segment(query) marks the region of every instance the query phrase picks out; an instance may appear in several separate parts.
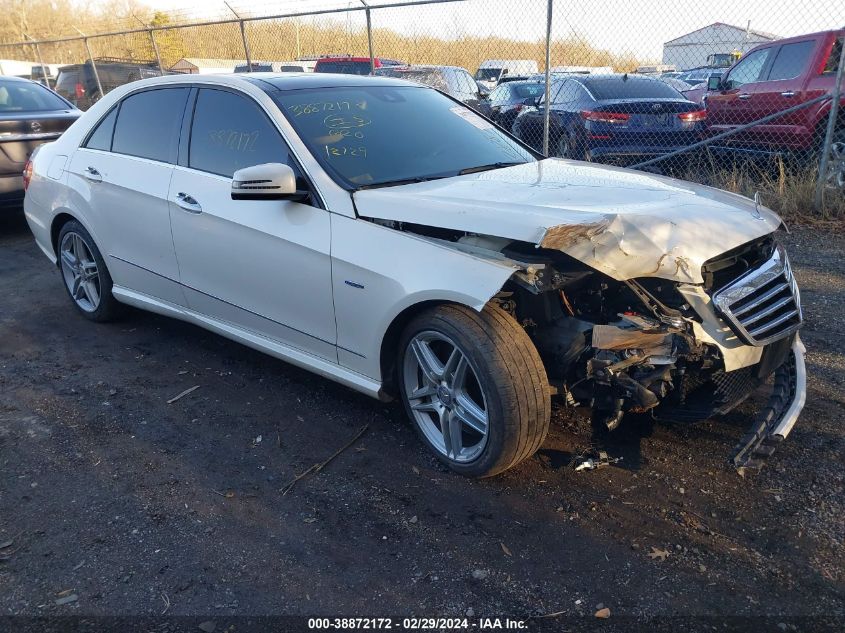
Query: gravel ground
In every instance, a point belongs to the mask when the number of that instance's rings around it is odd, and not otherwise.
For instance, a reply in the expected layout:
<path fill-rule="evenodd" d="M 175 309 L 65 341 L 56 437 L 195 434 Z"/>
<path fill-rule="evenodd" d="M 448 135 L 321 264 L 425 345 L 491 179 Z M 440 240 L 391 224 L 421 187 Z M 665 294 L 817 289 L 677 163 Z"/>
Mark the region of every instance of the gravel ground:
<path fill-rule="evenodd" d="M 20 214 L 7 214 L 0 219 L 0 546 L 0 614 L 32 616 L 86 615 L 193 616 L 221 624 L 234 615 L 414 616 L 485 617 L 559 615 L 529 622 L 562 631 L 593 625 L 598 608 L 610 609 L 606 627 L 672 621 L 674 630 L 734 626 L 741 630 L 845 630 L 845 496 L 843 492 L 845 345 L 841 327 L 845 304 L 845 238 L 820 231 L 800 228 L 787 238 L 808 318 L 802 336 L 808 348 L 809 393 L 806 409 L 794 431 L 759 475 L 741 479 L 726 464 L 757 399 L 727 418 L 698 425 L 623 424 L 608 451 L 625 459 L 616 466 L 589 473 L 573 472 L 571 458 L 590 446 L 589 422 L 581 414 L 556 407 L 549 439 L 536 456 L 499 478 L 474 482 L 449 473 L 423 449 L 398 405 L 386 405 L 187 324 L 134 310 L 116 324 L 93 324 L 74 314 L 57 273 L 36 247 Z M 298 474 L 333 454 L 365 427 L 362 437 L 321 471 L 282 491 Z M 167 400 L 196 384 L 199 388 L 170 405 Z"/>

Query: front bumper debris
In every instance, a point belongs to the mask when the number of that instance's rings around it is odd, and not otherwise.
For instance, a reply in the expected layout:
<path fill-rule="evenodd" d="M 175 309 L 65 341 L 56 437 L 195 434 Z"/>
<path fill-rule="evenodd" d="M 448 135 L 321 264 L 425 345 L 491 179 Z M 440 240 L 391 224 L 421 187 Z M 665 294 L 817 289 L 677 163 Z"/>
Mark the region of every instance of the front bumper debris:
<path fill-rule="evenodd" d="M 778 444 L 789 435 L 803 408 L 806 400 L 806 374 L 805 357 L 806 349 L 797 334 L 785 363 L 775 370 L 773 391 L 765 407 L 757 416 L 751 427 L 736 447 L 731 461 L 739 474 L 743 475 L 749 470 L 759 470 L 767 458 L 773 454 Z"/>

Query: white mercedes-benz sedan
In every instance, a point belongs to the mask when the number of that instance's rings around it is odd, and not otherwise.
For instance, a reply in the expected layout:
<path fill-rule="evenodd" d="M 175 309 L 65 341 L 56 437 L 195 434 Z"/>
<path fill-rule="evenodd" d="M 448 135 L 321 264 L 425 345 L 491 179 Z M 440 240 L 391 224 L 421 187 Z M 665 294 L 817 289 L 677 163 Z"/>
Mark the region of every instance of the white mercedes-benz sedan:
<path fill-rule="evenodd" d="M 493 476 L 535 453 L 546 437 L 553 395 L 569 406 L 590 406 L 597 430 L 614 430 L 626 415 L 647 412 L 659 419 L 695 421 L 726 413 L 764 383 L 772 393 L 732 454 L 737 469 L 757 468 L 794 425 L 805 399 L 804 349 L 797 334 L 802 322 L 799 294 L 785 252 L 774 237 L 782 221 L 757 201 L 666 177 L 575 161 L 543 158 L 483 117 L 436 90 L 394 79 L 323 74 L 161 76 L 119 87 L 94 105 L 58 141 L 42 146 L 26 167 L 25 214 L 39 247 L 58 268 L 67 294 L 80 314 L 97 322 L 115 318 L 122 303 L 186 320 L 380 399 L 400 398 L 423 442 L 454 471 L 471 476 Z"/>

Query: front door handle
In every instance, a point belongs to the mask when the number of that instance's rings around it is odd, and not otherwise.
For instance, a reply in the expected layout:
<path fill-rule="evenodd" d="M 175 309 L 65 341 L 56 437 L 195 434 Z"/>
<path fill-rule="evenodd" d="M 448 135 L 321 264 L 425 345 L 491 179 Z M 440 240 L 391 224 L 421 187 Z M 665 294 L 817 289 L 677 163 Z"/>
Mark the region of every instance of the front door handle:
<path fill-rule="evenodd" d="M 176 196 L 175 203 L 181 208 L 186 211 L 194 214 L 198 214 L 202 213 L 202 208 L 195 198 L 190 195 L 180 191 Z"/>
<path fill-rule="evenodd" d="M 794 91 L 788 90 L 790 91 L 784 91 L 779 94 L 784 97 L 792 97 L 796 95 L 795 91 Z"/>
<path fill-rule="evenodd" d="M 751 98 L 751 94 L 747 93 L 742 93 L 738 95 L 738 98 L 742 100 L 747 100 Z"/>
<path fill-rule="evenodd" d="M 95 167 L 89 166 L 84 170 L 83 174 L 86 179 L 92 182 L 102 182 L 103 178 L 99 171 Z"/>

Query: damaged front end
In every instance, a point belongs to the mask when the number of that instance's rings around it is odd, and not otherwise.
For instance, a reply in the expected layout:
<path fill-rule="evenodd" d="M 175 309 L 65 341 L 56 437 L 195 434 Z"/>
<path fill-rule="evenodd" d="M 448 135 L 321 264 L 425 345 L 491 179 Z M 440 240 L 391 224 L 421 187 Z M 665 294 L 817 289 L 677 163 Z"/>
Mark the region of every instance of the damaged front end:
<path fill-rule="evenodd" d="M 804 350 L 797 333 L 802 321 L 799 295 L 785 254 L 769 235 L 705 262 L 701 269 L 703 285 L 649 277 L 618 281 L 558 250 L 511 242 L 496 249 L 521 267 L 493 300 L 525 327 L 542 356 L 551 383 L 570 405 L 590 406 L 595 423 L 612 430 L 619 426 L 626 414 L 649 412 L 654 418 L 692 423 L 728 413 L 773 377 L 772 395 L 735 451 L 732 464 L 741 472 L 758 467 L 788 433 L 803 407 L 805 390 Z M 471 238 L 477 246 L 482 238 Z"/>

